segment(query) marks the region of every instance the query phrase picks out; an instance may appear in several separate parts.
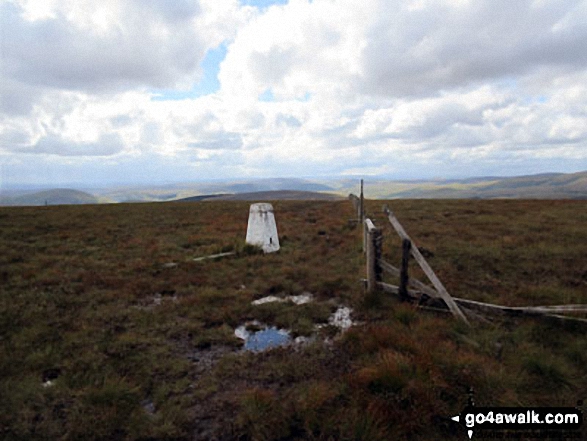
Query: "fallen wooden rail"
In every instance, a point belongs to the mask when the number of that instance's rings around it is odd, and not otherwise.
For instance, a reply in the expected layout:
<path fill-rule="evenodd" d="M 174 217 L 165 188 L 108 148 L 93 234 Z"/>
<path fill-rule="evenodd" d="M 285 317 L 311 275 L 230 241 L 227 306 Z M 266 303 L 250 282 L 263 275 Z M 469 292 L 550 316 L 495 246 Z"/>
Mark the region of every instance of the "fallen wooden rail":
<path fill-rule="evenodd" d="M 193 261 L 198 262 L 196 261 L 201 261 L 210 259 L 214 259 L 232 255 L 234 255 L 237 253 L 235 252 L 223 252 L 225 253 L 221 253 L 194 258 Z"/>
<path fill-rule="evenodd" d="M 587 323 L 587 319 L 575 317 L 562 316 L 554 313 L 557 312 L 578 312 L 582 313 L 587 312 L 587 305 L 561 305 L 545 306 L 523 307 L 515 307 L 496 305 L 467 299 L 455 298 L 455 300 L 459 305 L 482 312 L 489 313 L 498 313 L 511 316 L 544 316 L 558 319 L 571 320 Z"/>
<path fill-rule="evenodd" d="M 413 278 L 408 278 L 408 285 L 411 286 L 417 290 L 421 291 L 434 298 L 439 298 L 440 296 L 438 292 L 432 288 L 418 280 Z M 392 276 L 400 277 L 400 270 L 387 262 L 383 261 L 379 262 L 383 270 L 389 272 Z"/>
<path fill-rule="evenodd" d="M 582 304 L 570 305 L 553 305 L 516 307 L 512 306 L 504 306 L 454 297 L 452 297 L 455 303 L 461 307 L 468 316 L 473 315 L 471 310 L 495 315 L 496 314 L 511 316 L 542 316 L 547 317 L 561 321 L 574 321 L 587 323 L 587 319 L 564 316 L 556 313 L 587 313 L 587 305 Z M 434 299 L 441 299 L 440 293 L 417 279 L 413 278 L 408 278 L 408 285 L 413 289 L 407 291 L 409 301 L 421 303 L 423 293 Z M 379 264 L 384 271 L 396 277 L 401 277 L 401 270 L 385 261 L 381 260 Z M 400 286 L 396 286 L 381 282 L 377 282 L 377 286 L 384 291 L 393 294 L 397 295 L 401 298 Z M 440 311 L 443 310 L 437 307 L 419 306 L 423 308 Z"/>

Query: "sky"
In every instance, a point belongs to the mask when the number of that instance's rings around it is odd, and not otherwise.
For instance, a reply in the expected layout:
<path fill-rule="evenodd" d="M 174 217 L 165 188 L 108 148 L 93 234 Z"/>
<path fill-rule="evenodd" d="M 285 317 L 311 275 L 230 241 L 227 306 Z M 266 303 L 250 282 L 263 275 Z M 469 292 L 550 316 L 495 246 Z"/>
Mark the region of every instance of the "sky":
<path fill-rule="evenodd" d="M 41 185 L 72 183 L 91 185 L 132 184 L 271 177 L 387 177 L 393 179 L 457 178 L 477 176 L 504 176 L 587 170 L 587 1 L 555 0 L 183 0 L 0 0 L 0 187 L 20 184 Z"/>

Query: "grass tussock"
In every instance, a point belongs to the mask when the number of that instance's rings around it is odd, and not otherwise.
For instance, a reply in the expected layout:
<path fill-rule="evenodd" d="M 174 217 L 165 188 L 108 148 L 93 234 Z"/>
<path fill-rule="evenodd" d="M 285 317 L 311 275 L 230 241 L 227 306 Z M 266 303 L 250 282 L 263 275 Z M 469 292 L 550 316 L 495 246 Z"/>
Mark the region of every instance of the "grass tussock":
<path fill-rule="evenodd" d="M 583 327 L 526 319 L 496 321 L 467 327 L 447 316 L 421 311 L 379 292 L 365 296 L 360 279 L 365 276 L 360 229 L 347 221 L 354 216 L 350 202 L 274 202 L 281 247 L 279 253 L 264 255 L 244 242 L 249 205 L 241 202 L 220 202 L 0 208 L 0 439 L 80 439 L 363 440 L 464 438 L 466 434 L 449 418 L 462 410 L 472 389 L 478 406 L 572 406 L 585 397 L 587 340 Z M 391 207 L 452 295 L 513 306 L 587 302 L 585 202 L 577 201 L 393 201 Z M 234 336 L 234 327 L 252 320 L 291 330 L 294 336 L 309 336 L 341 304 L 353 308 L 353 318 L 363 323 L 340 337 L 332 326 L 322 327 L 321 335 L 333 340 L 261 353 L 238 353 L 243 343 Z M 381 213 L 380 202 L 367 201 L 367 211 L 384 233 L 384 258 L 397 265 L 400 260 L 400 241 Z M 301 306 L 288 302 L 252 306 L 250 301 L 269 295 L 283 297 L 311 292 L 315 302 Z M 228 257 L 195 262 L 194 258 L 224 252 L 236 252 Z M 424 279 L 413 264 L 410 275 Z"/>

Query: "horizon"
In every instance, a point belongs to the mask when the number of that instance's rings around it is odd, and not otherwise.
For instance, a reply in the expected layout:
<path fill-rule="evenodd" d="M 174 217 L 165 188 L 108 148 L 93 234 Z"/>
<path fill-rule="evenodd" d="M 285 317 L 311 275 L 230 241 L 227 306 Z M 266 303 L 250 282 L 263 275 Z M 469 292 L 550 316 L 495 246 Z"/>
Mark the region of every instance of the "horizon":
<path fill-rule="evenodd" d="M 468 176 L 460 178 L 435 177 L 427 178 L 399 179 L 383 176 L 316 176 L 294 177 L 290 176 L 280 177 L 252 178 L 223 178 L 187 181 L 167 181 L 138 183 L 134 182 L 111 182 L 99 184 L 91 184 L 79 182 L 74 182 L 38 184 L 12 184 L 7 186 L 0 183 L 0 196 L 6 195 L 4 193 L 48 191 L 46 190 L 76 190 L 86 192 L 96 191 L 100 192 L 108 190 L 127 190 L 134 189 L 141 190 L 171 187 L 193 187 L 209 185 L 224 185 L 246 183 L 261 183 L 271 181 L 296 181 L 321 184 L 338 183 L 345 181 L 356 181 L 357 187 L 361 186 L 359 181 L 363 180 L 366 187 L 370 183 L 395 182 L 400 183 L 436 182 L 441 183 L 460 182 L 474 180 L 498 180 L 554 175 L 570 175 L 580 173 L 587 173 L 587 169 L 569 173 L 547 172 L 530 174 L 502 176 L 495 175 L 473 176 Z M 277 191 L 287 190 L 290 188 L 281 188 Z"/>
<path fill-rule="evenodd" d="M 0 0 L 0 189 L 22 186 L 53 188 L 74 183 L 83 188 L 174 184 L 193 182 L 268 179 L 277 176 L 308 179 L 365 178 L 399 180 L 461 179 L 522 176 L 546 173 L 576 173 L 587 169 L 587 9 L 581 1 L 556 2 L 475 0 L 407 1 L 370 0 L 359 4 L 350 0 L 185 0 L 170 2 L 63 0 Z"/>

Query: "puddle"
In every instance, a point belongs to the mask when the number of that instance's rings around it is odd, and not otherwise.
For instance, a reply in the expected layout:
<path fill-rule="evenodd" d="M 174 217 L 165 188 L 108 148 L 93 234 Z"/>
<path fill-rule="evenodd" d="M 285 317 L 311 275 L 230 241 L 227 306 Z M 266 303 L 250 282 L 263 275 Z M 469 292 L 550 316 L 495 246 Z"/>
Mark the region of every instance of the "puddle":
<path fill-rule="evenodd" d="M 286 346 L 292 342 L 291 336 L 287 330 L 264 326 L 257 322 L 248 323 L 257 327 L 263 326 L 263 329 L 256 331 L 250 331 L 246 329 L 246 325 L 242 325 L 235 329 L 235 336 L 245 341 L 244 350 L 253 351 L 261 351 L 275 347 Z"/>
<path fill-rule="evenodd" d="M 329 324 L 338 328 L 344 331 L 348 330 L 353 324 L 353 322 L 350 317 L 352 309 L 345 307 L 339 307 L 329 318 Z"/>
<path fill-rule="evenodd" d="M 327 326 L 331 326 L 337 328 L 339 332 L 343 333 L 347 331 L 350 327 L 359 323 L 360 322 L 353 322 L 351 318 L 352 309 L 344 306 L 340 306 L 334 313 L 332 313 L 329 317 L 327 324 L 318 324 L 314 326 L 318 330 L 323 328 Z"/>
<path fill-rule="evenodd" d="M 146 399 L 140 402 L 141 405 L 145 411 L 149 416 L 153 416 L 156 412 L 156 408 L 153 402 L 149 399 Z"/>
<path fill-rule="evenodd" d="M 285 346 L 292 344 L 305 344 L 315 340 L 316 336 L 305 337 L 301 336 L 294 339 L 290 336 L 290 331 L 264 325 L 255 320 L 247 323 L 236 328 L 234 332 L 236 337 L 245 341 L 244 350 L 251 351 L 261 351 L 275 347 Z M 350 328 L 354 323 L 351 318 L 352 309 L 344 306 L 339 308 L 328 318 L 328 325 L 338 328 L 340 332 L 344 332 Z M 285 302 L 285 299 L 274 297 L 279 300 L 274 300 L 258 299 L 263 301 L 257 304 L 267 303 L 273 301 Z M 327 324 L 316 324 L 315 331 L 323 328 Z"/>

